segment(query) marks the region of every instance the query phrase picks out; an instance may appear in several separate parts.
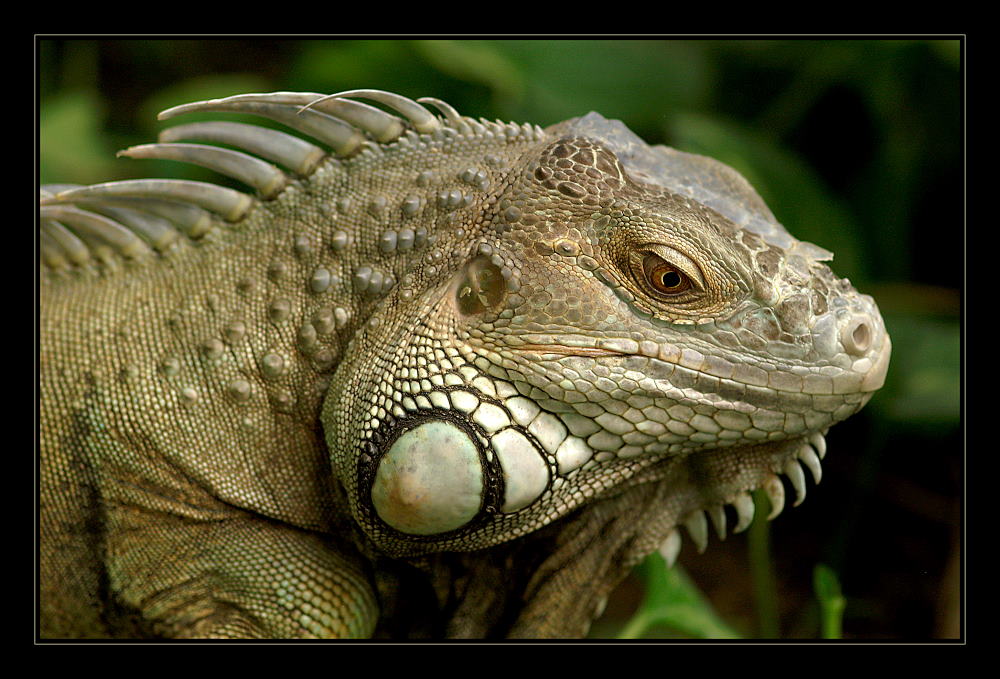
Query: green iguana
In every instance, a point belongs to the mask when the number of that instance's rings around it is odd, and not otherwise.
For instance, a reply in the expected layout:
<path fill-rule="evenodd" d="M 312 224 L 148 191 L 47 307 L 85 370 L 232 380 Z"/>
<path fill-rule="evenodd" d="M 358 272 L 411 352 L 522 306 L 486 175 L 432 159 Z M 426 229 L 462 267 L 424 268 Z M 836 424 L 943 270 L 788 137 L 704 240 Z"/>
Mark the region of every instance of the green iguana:
<path fill-rule="evenodd" d="M 753 517 L 750 490 L 764 488 L 777 515 L 784 505 L 784 475 L 800 501 L 805 493 L 804 467 L 819 481 L 827 427 L 857 412 L 883 383 L 891 346 L 876 305 L 822 263 L 831 253 L 790 236 L 740 174 L 715 160 L 644 143 L 622 124 L 594 113 L 545 128 L 470 119 L 438 99 L 411 100 L 374 89 L 327 95 L 283 92 L 235 96 L 171 108 L 161 119 L 196 111 L 251 113 L 278 121 L 300 136 L 235 122 L 199 122 L 166 129 L 157 143 L 126 149 L 125 157 L 183 160 L 216 169 L 251 188 L 246 192 L 200 182 L 164 179 L 40 187 L 40 633 L 42 637 L 569 637 L 585 634 L 608 594 L 637 562 L 659 547 L 672 560 L 680 546 L 679 526 L 704 550 L 709 522 L 724 537 L 727 519 L 742 531 Z"/>

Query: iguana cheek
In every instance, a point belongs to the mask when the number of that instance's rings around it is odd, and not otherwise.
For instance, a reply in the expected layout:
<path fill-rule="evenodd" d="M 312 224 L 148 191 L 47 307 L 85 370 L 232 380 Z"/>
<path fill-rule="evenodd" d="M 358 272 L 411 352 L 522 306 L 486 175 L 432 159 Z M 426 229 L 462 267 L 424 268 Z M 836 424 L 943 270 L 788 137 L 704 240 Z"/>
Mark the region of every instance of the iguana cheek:
<path fill-rule="evenodd" d="M 541 496 L 549 484 L 549 471 L 547 465 L 534 446 L 524 435 L 513 429 L 505 429 L 491 438 L 491 445 L 496 452 L 502 469 L 505 486 L 504 503 L 500 510 L 505 513 L 519 510 L 529 505 Z"/>
<path fill-rule="evenodd" d="M 478 449 L 469 434 L 451 422 L 431 420 L 405 432 L 395 441 L 379 462 L 371 492 L 372 503 L 379 517 L 392 528 L 410 535 L 433 535 L 457 529 L 471 521 L 479 512 L 482 504 L 484 475 Z"/>

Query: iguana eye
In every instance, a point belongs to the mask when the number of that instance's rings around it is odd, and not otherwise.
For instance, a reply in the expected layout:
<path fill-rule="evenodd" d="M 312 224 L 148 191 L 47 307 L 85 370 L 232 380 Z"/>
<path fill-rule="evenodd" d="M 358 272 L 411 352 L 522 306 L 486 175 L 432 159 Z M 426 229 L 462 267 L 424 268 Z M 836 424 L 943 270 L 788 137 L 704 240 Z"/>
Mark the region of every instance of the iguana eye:
<path fill-rule="evenodd" d="M 691 281 L 686 274 L 657 255 L 649 254 L 643 259 L 643 272 L 646 279 L 656 292 L 666 295 L 675 295 L 691 289 Z"/>

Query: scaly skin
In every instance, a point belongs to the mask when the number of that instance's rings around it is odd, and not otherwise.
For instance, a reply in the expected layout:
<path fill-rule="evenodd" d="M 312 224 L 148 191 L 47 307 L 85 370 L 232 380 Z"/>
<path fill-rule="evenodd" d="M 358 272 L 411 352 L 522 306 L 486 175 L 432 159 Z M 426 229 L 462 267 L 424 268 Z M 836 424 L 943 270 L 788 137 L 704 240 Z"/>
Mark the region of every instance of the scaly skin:
<path fill-rule="evenodd" d="M 803 493 L 802 464 L 818 475 L 825 430 L 861 408 L 884 379 L 891 347 L 876 306 L 820 262 L 830 254 L 788 235 L 741 176 L 716 161 L 642 143 L 623 126 L 594 114 L 545 129 L 474 122 L 429 99 L 446 117 L 432 120 L 404 107 L 407 130 L 378 131 L 370 118 L 355 123 L 376 141 L 335 153 L 237 207 L 203 237 L 132 238 L 101 248 L 102 231 L 85 243 L 89 261 L 70 264 L 72 250 L 45 241 L 41 304 L 41 574 L 42 636 L 313 637 L 360 636 L 576 636 L 584 633 L 611 590 L 637 561 L 660 546 L 675 556 L 681 523 L 703 549 L 707 516 L 724 533 L 724 505 L 735 505 L 738 531 L 749 522 L 748 491 L 763 487 L 781 511 L 782 473 Z M 64 208 L 99 209 L 112 203 L 55 189 L 43 194 L 43 215 L 84 236 L 88 227 Z"/>

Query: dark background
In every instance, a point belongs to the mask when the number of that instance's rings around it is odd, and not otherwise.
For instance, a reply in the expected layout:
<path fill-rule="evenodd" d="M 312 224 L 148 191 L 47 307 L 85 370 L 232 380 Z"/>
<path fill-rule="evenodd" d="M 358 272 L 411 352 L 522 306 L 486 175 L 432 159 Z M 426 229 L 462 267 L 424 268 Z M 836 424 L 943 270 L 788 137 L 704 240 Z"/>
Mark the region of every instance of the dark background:
<path fill-rule="evenodd" d="M 183 176 L 183 166 L 114 158 L 115 150 L 156 139 L 155 113 L 174 104 L 247 92 L 284 90 L 326 92 L 369 87 L 446 100 L 465 115 L 546 125 L 593 111 L 622 120 L 645 140 L 716 157 L 743 172 L 792 234 L 835 252 L 834 270 L 877 299 L 893 340 L 893 356 L 886 385 L 861 414 L 831 429 L 822 485 L 809 487 L 806 503 L 787 510 L 771 524 L 770 542 L 782 638 L 817 638 L 819 620 L 812 590 L 812 569 L 820 562 L 834 568 L 847 600 L 843 628 L 848 639 L 925 640 L 960 636 L 964 468 L 962 413 L 960 306 L 965 251 L 962 41 L 957 39 L 621 40 L 73 39 L 37 39 L 39 181 L 85 183 L 141 176 Z M 700 557 L 687 542 L 679 560 L 726 622 L 747 637 L 759 634 L 745 535 L 714 540 Z M 624 584 L 591 635 L 614 636 L 642 597 L 635 577 Z"/>

